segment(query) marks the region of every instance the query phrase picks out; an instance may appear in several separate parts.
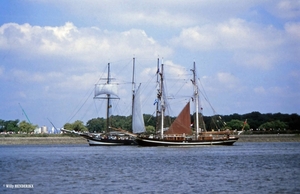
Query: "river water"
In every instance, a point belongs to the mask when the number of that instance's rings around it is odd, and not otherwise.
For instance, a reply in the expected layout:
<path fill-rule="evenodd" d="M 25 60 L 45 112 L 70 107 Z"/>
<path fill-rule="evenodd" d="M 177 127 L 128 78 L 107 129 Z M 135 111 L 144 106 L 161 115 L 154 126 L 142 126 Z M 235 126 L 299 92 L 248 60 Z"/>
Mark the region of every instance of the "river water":
<path fill-rule="evenodd" d="M 248 143 L 238 142 L 233 146 L 184 147 L 139 147 L 133 146 L 111 147 L 90 147 L 86 144 L 80 145 L 22 145 L 0 146 L 0 193 L 132 193 L 262 193 L 300 193 L 300 143 L 295 142 L 287 143 Z"/>

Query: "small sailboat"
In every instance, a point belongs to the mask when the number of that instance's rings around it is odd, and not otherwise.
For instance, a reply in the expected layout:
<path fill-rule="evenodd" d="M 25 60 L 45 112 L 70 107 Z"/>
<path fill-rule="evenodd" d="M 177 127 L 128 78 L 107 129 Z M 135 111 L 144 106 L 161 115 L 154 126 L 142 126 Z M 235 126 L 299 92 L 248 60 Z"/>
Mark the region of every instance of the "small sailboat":
<path fill-rule="evenodd" d="M 97 84 L 95 87 L 95 92 L 94 99 L 102 99 L 107 100 L 106 113 L 106 118 L 107 122 L 106 124 L 107 128 L 105 132 L 101 134 L 94 134 L 90 136 L 85 136 L 90 146 L 111 146 L 132 145 L 136 145 L 135 138 L 137 135 L 134 133 L 141 133 L 145 131 L 144 121 L 143 116 L 141 111 L 140 94 L 140 85 L 136 91 L 134 79 L 134 74 L 135 58 L 133 58 L 133 66 L 132 89 L 132 129 L 133 133 L 127 131 L 122 129 L 114 128 L 110 122 L 110 116 L 111 100 L 118 99 L 120 98 L 117 94 L 117 88 L 115 83 L 111 83 L 110 70 L 110 64 L 108 64 L 108 71 L 107 82 L 103 84 Z"/>
<path fill-rule="evenodd" d="M 205 131 L 199 128 L 199 124 L 198 101 L 199 95 L 195 72 L 195 62 L 192 70 L 193 74 L 193 78 L 192 82 L 194 87 L 193 98 L 192 98 L 195 103 L 195 107 L 196 111 L 195 116 L 195 120 L 196 124 L 194 125 L 195 129 L 193 130 L 191 126 L 190 101 L 186 104 L 178 116 L 174 121 L 169 128 L 165 128 L 164 123 L 165 102 L 164 93 L 164 86 L 163 63 L 161 66 L 161 72 L 159 72 L 160 80 L 160 87 L 157 95 L 159 99 L 160 103 L 160 110 L 157 111 L 160 113 L 160 127 L 159 134 L 153 134 L 147 135 L 143 134 L 136 137 L 136 142 L 141 146 L 192 146 L 215 145 L 233 145 L 238 139 L 230 130 L 216 131 Z"/>

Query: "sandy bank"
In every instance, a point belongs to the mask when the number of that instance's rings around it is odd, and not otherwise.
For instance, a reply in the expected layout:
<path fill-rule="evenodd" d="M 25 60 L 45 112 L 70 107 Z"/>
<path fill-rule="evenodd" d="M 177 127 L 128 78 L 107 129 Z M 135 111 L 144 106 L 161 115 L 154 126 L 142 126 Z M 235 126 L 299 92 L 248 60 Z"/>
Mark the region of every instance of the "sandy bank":
<path fill-rule="evenodd" d="M 300 142 L 300 135 L 290 134 L 281 134 L 261 135 L 245 135 L 241 134 L 239 140 L 237 141 L 242 142 Z"/>
<path fill-rule="evenodd" d="M 87 144 L 87 140 L 82 137 L 0 137 L 0 145 L 13 145 L 32 144 Z M 240 135 L 240 140 L 239 138 L 238 142 L 300 142 L 300 135 L 288 134 L 278 134 L 274 135 Z"/>
<path fill-rule="evenodd" d="M 0 137 L 0 145 L 11 145 L 30 144 L 85 144 L 87 143 L 86 139 L 85 139 L 81 137 Z"/>

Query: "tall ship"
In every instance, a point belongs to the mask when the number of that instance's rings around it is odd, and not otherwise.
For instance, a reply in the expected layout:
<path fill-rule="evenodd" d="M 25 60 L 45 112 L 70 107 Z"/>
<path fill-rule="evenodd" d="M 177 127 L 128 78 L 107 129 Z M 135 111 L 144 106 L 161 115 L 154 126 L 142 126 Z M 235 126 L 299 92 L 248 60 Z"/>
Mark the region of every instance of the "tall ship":
<path fill-rule="evenodd" d="M 103 129 L 104 133 L 95 134 L 97 133 L 87 134 L 80 134 L 85 138 L 86 138 L 90 146 L 113 146 L 132 145 L 136 145 L 135 139 L 137 135 L 135 133 L 141 133 L 145 131 L 144 121 L 143 116 L 141 109 L 140 96 L 140 84 L 136 90 L 134 78 L 135 70 L 135 58 L 133 58 L 133 64 L 132 87 L 132 132 L 127 131 L 122 129 L 113 127 L 113 123 L 111 123 L 110 118 L 111 115 L 110 110 L 112 106 L 111 103 L 112 100 L 118 100 L 119 98 L 117 91 L 118 84 L 111 81 L 112 79 L 110 75 L 110 63 L 108 63 L 108 71 L 106 81 L 105 83 L 97 84 L 95 85 L 94 94 L 94 99 L 102 100 L 106 100 L 107 103 L 106 108 L 106 129 Z"/>
<path fill-rule="evenodd" d="M 169 127 L 166 127 L 164 122 L 165 122 L 166 98 L 164 87 L 164 66 L 165 65 L 161 64 L 161 70 L 162 71 L 158 72 L 159 88 L 157 93 L 158 103 L 158 107 L 157 111 L 159 114 L 159 129 L 157 133 L 153 134 L 142 134 L 137 136 L 135 140 L 139 146 L 193 146 L 216 145 L 232 145 L 239 139 L 238 136 L 234 135 L 232 131 L 228 129 L 224 129 L 215 131 L 208 131 L 199 127 L 199 91 L 196 78 L 196 67 L 194 62 L 192 71 L 193 75 L 193 79 L 191 81 L 193 85 L 193 95 L 176 118 Z M 193 124 L 191 121 L 191 115 L 190 108 L 191 104 L 190 100 L 194 103 L 195 109 L 195 116 Z"/>

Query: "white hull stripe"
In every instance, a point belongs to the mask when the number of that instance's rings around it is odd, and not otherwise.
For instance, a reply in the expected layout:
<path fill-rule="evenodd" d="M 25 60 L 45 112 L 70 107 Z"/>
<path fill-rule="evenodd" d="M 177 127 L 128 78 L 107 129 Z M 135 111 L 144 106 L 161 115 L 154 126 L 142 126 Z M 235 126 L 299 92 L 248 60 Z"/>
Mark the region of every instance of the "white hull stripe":
<path fill-rule="evenodd" d="M 208 145 L 219 144 L 235 142 L 238 140 L 226 140 L 220 141 L 200 142 L 202 141 L 195 142 L 191 142 L 185 141 L 179 142 L 163 141 L 158 141 L 146 139 L 141 139 L 138 141 L 142 141 L 150 143 L 159 144 L 164 144 L 169 145 L 167 144 L 178 145 Z"/>
<path fill-rule="evenodd" d="M 105 142 L 90 140 L 88 140 L 89 144 L 92 145 L 122 145 L 125 143 L 121 143 L 109 142 Z"/>

